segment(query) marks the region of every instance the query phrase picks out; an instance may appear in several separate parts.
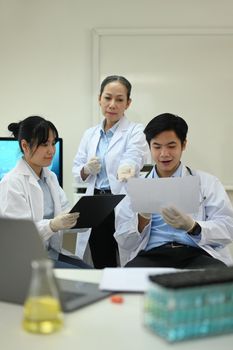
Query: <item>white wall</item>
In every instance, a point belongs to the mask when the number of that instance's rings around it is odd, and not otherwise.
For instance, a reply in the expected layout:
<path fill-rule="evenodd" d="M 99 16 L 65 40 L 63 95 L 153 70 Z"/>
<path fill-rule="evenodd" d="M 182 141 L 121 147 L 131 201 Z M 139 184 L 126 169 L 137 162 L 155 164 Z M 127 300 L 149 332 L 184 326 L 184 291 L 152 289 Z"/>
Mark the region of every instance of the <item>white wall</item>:
<path fill-rule="evenodd" d="M 72 161 L 82 134 L 87 127 L 91 126 L 94 119 L 92 115 L 92 104 L 94 96 L 92 94 L 92 29 L 101 27 L 112 28 L 179 27 L 233 27 L 233 1 L 227 0 L 92 0 L 0 0 L 0 136 L 8 136 L 7 126 L 10 122 L 19 120 L 33 114 L 39 114 L 46 117 L 54 122 L 64 140 L 64 188 L 70 200 L 72 200 L 72 177 L 71 173 Z M 124 59 L 124 52 L 118 52 L 119 59 Z M 226 150 L 229 154 L 231 161 L 231 150 Z"/>
<path fill-rule="evenodd" d="M 168 28 L 148 29 L 104 29 L 96 30 L 96 71 L 99 78 L 94 84 L 95 87 L 99 81 L 113 71 L 121 75 L 126 75 L 132 83 L 134 96 L 132 105 L 126 113 L 131 119 L 142 122 L 146 125 L 151 118 L 161 113 L 170 112 L 183 116 L 189 125 L 188 140 L 188 145 L 182 159 L 193 169 L 201 169 L 218 176 L 224 185 L 233 187 L 233 162 L 229 162 L 229 152 L 225 151 L 233 148 L 233 140 L 232 136 L 233 124 L 232 112 L 233 108 L 232 92 L 233 76 L 232 63 L 233 51 L 233 29 L 201 28 Z M 118 51 L 124 52 L 124 60 L 118 58 Z M 95 109 L 95 116 L 99 111 Z"/>

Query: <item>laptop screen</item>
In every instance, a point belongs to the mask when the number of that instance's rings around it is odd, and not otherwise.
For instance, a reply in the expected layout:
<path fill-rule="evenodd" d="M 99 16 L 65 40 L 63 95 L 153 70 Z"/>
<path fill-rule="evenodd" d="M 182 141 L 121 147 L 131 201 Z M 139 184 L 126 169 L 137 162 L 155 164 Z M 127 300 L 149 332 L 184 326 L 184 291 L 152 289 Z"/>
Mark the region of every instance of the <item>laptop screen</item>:
<path fill-rule="evenodd" d="M 32 260 L 42 259 L 47 258 L 47 253 L 44 248 L 36 226 L 32 221 L 19 219 L 0 218 L 1 235 L 0 254 L 0 279 L 1 283 L 0 294 L 0 301 L 23 304 L 27 296 L 31 278 L 31 264 Z M 98 284 L 79 281 L 61 279 L 57 278 L 57 285 L 62 307 L 64 312 L 70 312 L 104 298 L 112 293 L 100 291 Z"/>

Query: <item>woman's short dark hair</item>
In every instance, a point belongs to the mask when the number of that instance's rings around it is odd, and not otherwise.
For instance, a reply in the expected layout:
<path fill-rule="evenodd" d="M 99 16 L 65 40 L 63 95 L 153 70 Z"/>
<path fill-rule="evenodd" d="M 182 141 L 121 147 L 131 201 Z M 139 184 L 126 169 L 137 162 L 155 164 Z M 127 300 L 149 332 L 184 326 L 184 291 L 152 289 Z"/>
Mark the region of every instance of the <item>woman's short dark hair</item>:
<path fill-rule="evenodd" d="M 55 137 L 55 143 L 59 137 L 58 132 L 56 128 L 53 123 L 39 116 L 31 116 L 17 123 L 12 123 L 8 125 L 8 129 L 19 142 L 20 149 L 23 153 L 23 150 L 21 144 L 21 140 L 25 139 L 29 145 L 31 149 L 36 145 L 36 148 L 42 144 L 47 142 L 49 137 L 49 132 L 50 130 L 54 133 Z"/>
<path fill-rule="evenodd" d="M 129 101 L 132 87 L 131 84 L 125 77 L 116 75 L 112 75 L 107 77 L 102 81 L 100 89 L 100 96 L 101 96 L 106 85 L 112 82 L 118 81 L 119 82 L 126 87 L 127 91 L 127 98 Z"/>
<path fill-rule="evenodd" d="M 186 138 L 188 130 L 188 126 L 184 119 L 176 115 L 169 113 L 163 113 L 153 118 L 147 125 L 144 130 L 145 135 L 147 141 L 150 147 L 150 141 L 162 132 L 171 130 L 175 132 L 177 136 L 180 139 L 182 146 Z"/>

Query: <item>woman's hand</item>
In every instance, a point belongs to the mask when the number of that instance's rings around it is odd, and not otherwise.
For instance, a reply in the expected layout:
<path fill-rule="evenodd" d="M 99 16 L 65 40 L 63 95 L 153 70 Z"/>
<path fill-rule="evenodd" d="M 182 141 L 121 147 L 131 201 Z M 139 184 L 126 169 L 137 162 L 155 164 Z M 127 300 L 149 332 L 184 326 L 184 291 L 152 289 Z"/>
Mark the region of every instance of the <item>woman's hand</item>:
<path fill-rule="evenodd" d="M 120 165 L 117 171 L 117 176 L 119 181 L 126 181 L 130 178 L 135 176 L 135 167 L 134 165 L 124 164 L 122 165 Z"/>
<path fill-rule="evenodd" d="M 75 225 L 80 214 L 77 212 L 72 213 L 60 214 L 50 221 L 50 227 L 53 232 L 56 232 L 60 230 L 72 228 Z"/>

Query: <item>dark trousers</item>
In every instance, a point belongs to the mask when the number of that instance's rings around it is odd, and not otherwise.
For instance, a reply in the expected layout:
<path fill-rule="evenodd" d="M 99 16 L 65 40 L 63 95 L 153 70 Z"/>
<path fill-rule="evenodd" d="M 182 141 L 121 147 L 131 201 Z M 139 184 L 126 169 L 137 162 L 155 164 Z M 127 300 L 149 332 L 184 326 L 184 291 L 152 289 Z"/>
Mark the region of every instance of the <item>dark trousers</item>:
<path fill-rule="evenodd" d="M 113 235 L 115 231 L 115 214 L 113 210 L 99 226 L 91 230 L 91 234 L 89 240 L 89 244 L 91 252 L 93 263 L 95 268 L 100 269 L 106 267 L 117 267 L 117 243 Z"/>
<path fill-rule="evenodd" d="M 214 258 L 202 249 L 189 246 L 179 246 L 172 248 L 169 244 L 163 246 L 157 247 L 147 251 L 142 250 L 136 257 L 126 264 L 126 267 L 170 267 L 183 269 L 184 268 L 190 269 L 203 268 L 222 267 L 226 266 L 223 262 L 219 260 Z"/>

